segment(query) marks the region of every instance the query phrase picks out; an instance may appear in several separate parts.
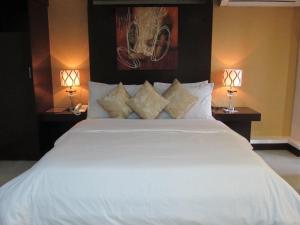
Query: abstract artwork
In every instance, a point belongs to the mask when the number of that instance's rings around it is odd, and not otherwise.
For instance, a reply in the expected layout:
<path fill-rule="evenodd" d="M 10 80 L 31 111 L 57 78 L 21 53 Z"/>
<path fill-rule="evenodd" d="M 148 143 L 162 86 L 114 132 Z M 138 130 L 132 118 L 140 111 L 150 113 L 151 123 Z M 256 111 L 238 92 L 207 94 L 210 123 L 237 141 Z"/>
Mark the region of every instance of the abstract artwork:
<path fill-rule="evenodd" d="M 178 62 L 178 7 L 120 7 L 116 9 L 116 40 L 117 66 L 118 70 L 176 70 Z"/>

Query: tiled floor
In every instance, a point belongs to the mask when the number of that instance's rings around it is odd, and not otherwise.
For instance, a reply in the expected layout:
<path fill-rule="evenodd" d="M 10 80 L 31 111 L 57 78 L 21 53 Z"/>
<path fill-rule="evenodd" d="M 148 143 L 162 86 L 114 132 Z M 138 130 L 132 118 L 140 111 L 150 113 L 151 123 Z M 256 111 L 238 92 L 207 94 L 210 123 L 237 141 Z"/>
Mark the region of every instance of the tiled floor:
<path fill-rule="evenodd" d="M 28 169 L 34 165 L 35 161 L 0 161 L 0 186 Z"/>
<path fill-rule="evenodd" d="M 269 165 L 274 170 L 294 188 L 300 195 L 300 157 L 297 157 L 291 153 L 287 151 L 283 150 L 267 150 L 263 151 L 257 151 L 257 152 Z"/>
<path fill-rule="evenodd" d="M 295 156 L 289 152 L 284 150 L 269 150 L 265 151 L 256 151 L 269 165 L 293 187 L 300 193 L 300 157 Z M 32 166 L 36 161 L 0 161 L 0 186 L 16 176 L 20 174 Z"/>

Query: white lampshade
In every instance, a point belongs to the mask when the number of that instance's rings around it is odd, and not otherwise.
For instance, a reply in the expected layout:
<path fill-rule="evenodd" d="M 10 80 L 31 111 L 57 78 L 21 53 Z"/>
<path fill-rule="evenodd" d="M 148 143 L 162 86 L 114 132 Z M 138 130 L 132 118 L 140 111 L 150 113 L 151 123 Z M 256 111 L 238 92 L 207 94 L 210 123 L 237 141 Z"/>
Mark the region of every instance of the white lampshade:
<path fill-rule="evenodd" d="M 224 86 L 231 87 L 240 87 L 242 84 L 242 75 L 243 71 L 240 69 L 225 69 L 223 77 L 223 82 Z"/>
<path fill-rule="evenodd" d="M 60 73 L 61 86 L 68 87 L 80 86 L 80 77 L 79 70 L 61 70 Z"/>

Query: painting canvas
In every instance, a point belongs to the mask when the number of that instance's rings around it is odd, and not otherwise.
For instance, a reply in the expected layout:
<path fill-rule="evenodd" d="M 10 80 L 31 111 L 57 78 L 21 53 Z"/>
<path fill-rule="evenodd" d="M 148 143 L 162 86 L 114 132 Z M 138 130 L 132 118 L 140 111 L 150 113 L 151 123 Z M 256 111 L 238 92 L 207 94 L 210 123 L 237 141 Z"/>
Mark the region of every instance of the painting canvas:
<path fill-rule="evenodd" d="M 116 9 L 116 39 L 117 66 L 118 70 L 176 70 L 178 62 L 178 7 L 120 7 Z"/>

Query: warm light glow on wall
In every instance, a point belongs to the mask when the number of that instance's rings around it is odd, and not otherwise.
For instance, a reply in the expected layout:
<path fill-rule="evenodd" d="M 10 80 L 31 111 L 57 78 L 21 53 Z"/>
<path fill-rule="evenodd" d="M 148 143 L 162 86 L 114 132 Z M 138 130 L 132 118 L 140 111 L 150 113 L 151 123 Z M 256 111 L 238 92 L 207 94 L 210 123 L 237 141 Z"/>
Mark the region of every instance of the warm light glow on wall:
<path fill-rule="evenodd" d="M 80 77 L 79 70 L 61 70 L 60 73 L 61 86 L 68 87 L 80 86 Z"/>

